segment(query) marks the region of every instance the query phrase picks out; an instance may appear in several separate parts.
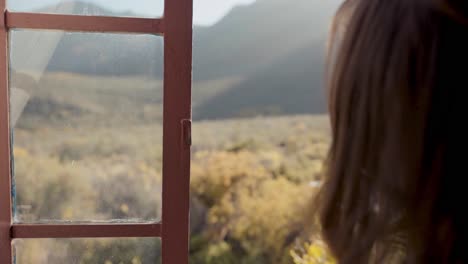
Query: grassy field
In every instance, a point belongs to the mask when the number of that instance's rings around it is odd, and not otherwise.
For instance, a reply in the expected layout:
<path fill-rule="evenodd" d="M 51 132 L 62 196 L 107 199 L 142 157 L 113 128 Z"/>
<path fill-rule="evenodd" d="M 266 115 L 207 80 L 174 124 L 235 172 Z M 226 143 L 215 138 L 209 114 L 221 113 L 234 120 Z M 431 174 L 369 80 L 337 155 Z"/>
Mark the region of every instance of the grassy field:
<path fill-rule="evenodd" d="M 87 77 L 65 74 L 47 75 L 37 83 L 20 76 L 13 76 L 12 85 L 28 92 L 31 96 L 28 104 L 14 131 L 15 221 L 23 223 L 40 222 L 98 221 L 135 222 L 158 221 L 161 217 L 161 171 L 162 161 L 161 82 L 134 78 L 117 78 Z M 195 122 L 191 190 L 192 216 L 191 264 L 229 263 L 263 264 L 299 263 L 294 252 L 303 252 L 296 248 L 307 240 L 302 231 L 314 224 L 307 216 L 317 184 L 321 181 L 322 162 L 329 146 L 329 130 L 327 116 L 304 116 L 264 117 Z M 115 264 L 159 263 L 159 239 L 122 239 L 116 240 L 71 240 L 15 241 L 18 264 L 91 263 Z M 195 105 L 210 96 L 220 84 L 213 83 L 195 98 Z"/>

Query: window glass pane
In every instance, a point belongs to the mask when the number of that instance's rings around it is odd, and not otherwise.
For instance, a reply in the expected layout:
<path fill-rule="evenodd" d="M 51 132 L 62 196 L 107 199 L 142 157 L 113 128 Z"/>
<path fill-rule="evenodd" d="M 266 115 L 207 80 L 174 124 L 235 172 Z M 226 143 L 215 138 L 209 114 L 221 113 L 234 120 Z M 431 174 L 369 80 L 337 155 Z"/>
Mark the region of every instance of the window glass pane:
<path fill-rule="evenodd" d="M 75 264 L 109 264 L 113 263 L 138 264 L 161 264 L 161 244 L 159 238 L 133 238 L 125 239 L 119 238 L 117 239 L 20 239 L 14 240 L 13 245 L 15 256 L 16 264 L 62 264 L 66 263 Z"/>
<path fill-rule="evenodd" d="M 125 221 L 135 222 L 158 221 L 161 216 L 162 106 L 162 81 L 163 43 L 161 37 L 146 35 L 126 35 L 91 33 L 65 33 L 50 31 L 13 31 L 11 35 L 10 62 L 10 89 L 13 162 L 14 222 L 89 221 Z"/>
<path fill-rule="evenodd" d="M 327 259 L 321 242 L 315 237 L 307 237 L 306 230 L 317 236 L 320 231 L 313 221 L 302 221 L 311 212 L 313 195 L 318 191 L 323 179 L 322 167 L 328 151 L 330 142 L 330 121 L 328 117 L 325 83 L 325 57 L 327 34 L 333 15 L 342 0 L 258 0 L 245 7 L 236 8 L 217 23 L 194 31 L 194 97 L 193 156 L 191 182 L 191 246 L 191 264 L 204 264 L 208 258 L 214 263 L 248 263 L 262 264 L 281 263 L 334 263 Z"/>
<path fill-rule="evenodd" d="M 103 16 L 136 17 L 162 17 L 164 6 L 164 0 L 130 0 L 111 0 L 113 1 L 105 0 L 37 0 L 33 1 L 29 0 L 9 0 L 7 3 L 7 7 L 10 11 L 23 12 L 49 13 L 54 14 L 92 15 Z"/>

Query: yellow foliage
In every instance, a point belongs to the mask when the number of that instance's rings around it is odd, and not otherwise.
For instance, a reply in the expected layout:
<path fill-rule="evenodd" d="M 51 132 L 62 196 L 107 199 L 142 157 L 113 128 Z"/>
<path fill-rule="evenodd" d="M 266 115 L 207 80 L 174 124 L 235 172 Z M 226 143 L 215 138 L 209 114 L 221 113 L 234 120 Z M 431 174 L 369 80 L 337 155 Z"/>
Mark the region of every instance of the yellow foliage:
<path fill-rule="evenodd" d="M 283 249 L 290 233 L 302 229 L 302 222 L 304 213 L 307 209 L 312 194 L 311 189 L 306 186 L 294 184 L 283 178 L 273 179 L 263 179 L 259 180 L 254 177 L 246 177 L 243 181 L 238 183 L 235 187 L 231 188 L 225 196 L 209 211 L 208 220 L 211 226 L 215 228 L 213 233 L 218 234 L 223 234 L 223 230 L 228 231 L 231 237 L 241 242 L 244 249 L 252 255 L 269 253 L 277 261 L 283 257 Z"/>
<path fill-rule="evenodd" d="M 29 154 L 28 150 L 24 148 L 20 147 L 14 147 L 13 150 L 13 154 L 15 158 L 24 158 L 28 156 Z"/>
<path fill-rule="evenodd" d="M 192 174 L 192 180 L 191 185 L 193 193 L 199 196 L 206 204 L 211 205 L 220 200 L 229 188 L 234 184 L 246 177 L 253 178 L 265 178 L 269 175 L 267 170 L 253 153 L 245 152 L 231 153 L 233 152 L 218 151 L 220 152 L 200 152 L 195 155 L 191 172 Z"/>
<path fill-rule="evenodd" d="M 321 241 L 316 241 L 312 243 L 306 243 L 303 249 L 299 250 L 291 250 L 290 254 L 293 259 L 294 264 L 335 264 L 337 263 L 329 251 L 326 245 Z"/>
<path fill-rule="evenodd" d="M 126 204 L 121 204 L 120 209 L 123 213 L 127 214 L 129 211 L 129 206 Z"/>
<path fill-rule="evenodd" d="M 142 264 L 141 259 L 139 257 L 135 256 L 132 260 L 132 264 Z"/>
<path fill-rule="evenodd" d="M 306 117 L 286 117 L 277 119 L 237 120 L 194 124 L 194 138 L 199 140 L 194 147 L 191 189 L 192 198 L 201 205 L 193 208 L 192 216 L 198 215 L 200 225 L 195 235 L 201 237 L 198 253 L 201 259 L 193 264 L 230 264 L 234 263 L 255 264 L 275 263 L 282 264 L 308 264 L 335 263 L 315 261 L 324 258 L 321 248 L 309 247 L 300 252 L 289 250 L 304 226 L 303 219 L 316 188 L 309 187 L 310 181 L 320 180 L 323 160 L 328 147 L 327 138 L 319 134 L 313 127 L 317 120 Z M 111 127 L 89 127 L 81 123 L 77 127 L 63 128 L 46 123 L 33 123 L 41 125 L 32 129 L 15 128 L 14 166 L 16 189 L 17 221 L 33 222 L 47 219 L 76 221 L 122 219 L 152 220 L 160 216 L 162 172 L 161 127 L 147 124 L 126 126 L 124 130 Z M 77 256 L 77 263 L 129 263 L 133 264 L 154 263 L 156 245 L 120 240 L 97 240 L 71 241 L 59 240 L 40 242 L 33 240 L 23 244 L 18 263 L 65 263 L 73 256 Z"/>

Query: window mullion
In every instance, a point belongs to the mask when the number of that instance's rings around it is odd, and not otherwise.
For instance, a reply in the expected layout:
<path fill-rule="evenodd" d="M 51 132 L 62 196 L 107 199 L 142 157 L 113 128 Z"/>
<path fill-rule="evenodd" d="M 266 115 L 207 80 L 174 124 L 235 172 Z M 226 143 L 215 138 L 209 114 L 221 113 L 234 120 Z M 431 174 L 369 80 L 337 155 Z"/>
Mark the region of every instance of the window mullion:
<path fill-rule="evenodd" d="M 112 238 L 135 237 L 160 237 L 161 231 L 161 224 L 73 224 L 75 225 L 67 224 L 43 225 L 19 224 L 17 225 L 13 225 L 11 234 L 12 238 Z"/>
<path fill-rule="evenodd" d="M 163 26 L 162 19 L 142 18 L 120 17 L 89 16 L 79 15 L 64 15 L 50 14 L 24 13 L 6 12 L 6 24 L 7 28 L 35 29 L 47 29 L 69 31 L 96 32 L 113 33 L 128 33 L 151 34 L 161 35 L 163 32 Z"/>
<path fill-rule="evenodd" d="M 5 23 L 5 17 L 1 14 L 0 23 L 0 263 L 11 263 L 11 253 L 12 255 L 10 231 L 12 214 L 11 201 L 11 181 L 10 158 L 10 133 L 8 117 L 9 109 L 8 82 L 8 35 Z M 0 0 L 0 10 L 5 10 L 6 4 L 6 0 Z"/>
<path fill-rule="evenodd" d="M 190 190 L 190 131 L 191 105 L 192 65 L 192 33 L 193 0 L 166 0 L 165 5 L 164 22 L 165 20 L 164 49 L 164 132 L 163 161 L 163 210 L 162 233 L 162 263 L 167 264 L 188 264 L 189 252 L 189 208 L 190 200 L 189 196 Z"/>

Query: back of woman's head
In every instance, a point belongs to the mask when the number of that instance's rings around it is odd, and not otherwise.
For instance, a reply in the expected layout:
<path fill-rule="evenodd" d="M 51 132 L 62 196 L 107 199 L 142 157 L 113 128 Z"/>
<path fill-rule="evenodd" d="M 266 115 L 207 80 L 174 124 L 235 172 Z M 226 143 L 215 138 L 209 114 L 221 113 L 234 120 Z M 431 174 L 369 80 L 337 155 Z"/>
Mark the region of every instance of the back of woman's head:
<path fill-rule="evenodd" d="M 468 263 L 468 252 L 464 248 L 468 243 L 468 218 L 465 213 L 464 194 L 468 192 L 465 182 L 466 167 L 463 152 L 467 149 L 468 129 L 464 121 L 468 98 L 468 0 L 351 0 L 344 4 L 336 19 L 339 26 L 345 20 L 343 33 L 337 50 L 331 61 L 331 71 L 329 75 L 330 107 L 333 139 L 326 168 L 326 178 L 320 197 L 320 218 L 324 236 L 332 251 L 341 263 Z"/>

